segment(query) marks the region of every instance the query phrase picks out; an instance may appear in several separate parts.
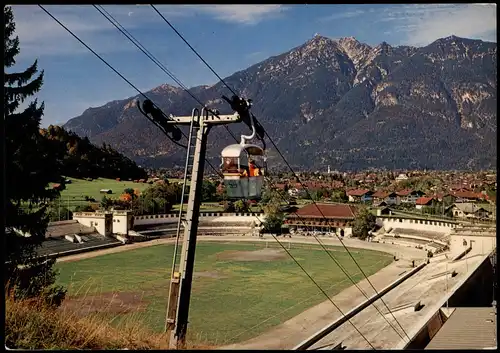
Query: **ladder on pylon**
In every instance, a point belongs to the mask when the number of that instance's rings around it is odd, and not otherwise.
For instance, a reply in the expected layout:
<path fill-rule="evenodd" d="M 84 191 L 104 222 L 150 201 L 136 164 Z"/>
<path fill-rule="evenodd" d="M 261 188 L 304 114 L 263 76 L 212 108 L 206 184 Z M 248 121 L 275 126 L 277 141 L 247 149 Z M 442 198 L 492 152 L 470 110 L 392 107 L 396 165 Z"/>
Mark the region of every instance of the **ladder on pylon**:
<path fill-rule="evenodd" d="M 172 286 L 179 286 L 180 274 L 176 270 L 177 255 L 180 236 L 182 231 L 190 220 L 186 219 L 184 208 L 184 202 L 189 199 L 189 189 L 187 183 L 191 176 L 192 172 L 196 140 L 198 135 L 200 114 L 199 110 L 196 107 L 192 112 L 192 119 L 189 128 L 184 174 L 178 219 L 172 266 L 170 285 L 170 294 L 175 296 L 178 294 L 178 290 L 172 291 Z M 175 312 L 176 306 L 171 307 L 171 301 L 169 300 L 165 325 L 165 332 L 174 327 L 175 322 Z"/>

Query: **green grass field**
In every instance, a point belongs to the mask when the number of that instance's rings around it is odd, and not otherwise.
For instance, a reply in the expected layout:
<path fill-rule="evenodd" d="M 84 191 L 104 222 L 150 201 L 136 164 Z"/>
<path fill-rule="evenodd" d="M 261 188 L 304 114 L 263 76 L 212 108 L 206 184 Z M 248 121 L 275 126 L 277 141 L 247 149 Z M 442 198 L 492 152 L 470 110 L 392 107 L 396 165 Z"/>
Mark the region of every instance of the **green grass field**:
<path fill-rule="evenodd" d="M 60 195 L 61 195 L 60 201 L 61 207 L 69 208 L 72 212 L 79 205 L 87 205 L 89 201 L 85 201 L 85 196 L 92 197 L 98 202 L 101 200 L 104 195 L 99 193 L 101 189 L 111 189 L 113 193 L 109 195 L 105 195 L 108 197 L 117 198 L 128 188 L 138 189 L 142 192 L 152 185 L 145 183 L 135 183 L 131 181 L 117 181 L 113 179 L 107 179 L 101 178 L 90 181 L 82 179 L 68 178 L 71 182 L 71 184 L 67 184 L 65 190 L 61 191 Z M 222 212 L 224 208 L 217 203 L 211 203 L 205 203 L 200 206 L 200 210 L 203 212 Z M 179 211 L 180 204 L 178 205 L 174 205 L 172 211 Z M 170 182 L 182 182 L 182 179 L 169 179 Z M 256 206 L 251 208 L 254 213 L 261 208 Z M 187 205 L 185 203 L 184 210 L 187 210 Z M 58 205 L 59 200 L 54 201 Z"/>
<path fill-rule="evenodd" d="M 241 341 L 251 338 L 317 304 L 327 300 L 286 253 L 276 254 L 279 258 L 256 261 L 249 261 L 242 252 L 263 250 L 268 247 L 276 251 L 281 249 L 275 241 L 252 243 L 199 242 L 197 246 L 195 273 L 191 301 L 188 337 L 192 343 L 209 343 L 219 345 Z M 56 266 L 60 272 L 58 282 L 68 288 L 69 303 L 79 296 L 87 301 L 99 302 L 97 298 L 119 292 L 118 297 L 124 301 L 140 301 L 146 305 L 145 309 L 123 314 L 108 312 L 102 307 L 100 312 L 119 326 L 127 319 L 138 320 L 154 332 L 161 332 L 164 324 L 173 249 L 173 245 L 158 245 L 150 247 L 96 257 L 75 262 L 58 263 Z M 289 251 L 329 295 L 334 295 L 352 284 L 324 251 L 313 245 L 291 243 Z M 392 255 L 369 250 L 351 249 L 352 253 L 367 275 L 371 275 L 392 262 Z M 343 248 L 332 247 L 332 253 L 357 282 L 362 276 Z M 75 302 L 77 307 L 83 307 L 82 302 Z M 288 248 L 288 240 L 283 242 Z"/>
<path fill-rule="evenodd" d="M 60 192 L 61 200 L 61 206 L 68 207 L 72 210 L 79 205 L 85 205 L 89 203 L 85 200 L 85 196 L 92 197 L 97 201 L 101 200 L 104 194 L 100 194 L 100 189 L 111 189 L 113 193 L 110 195 L 105 195 L 111 197 L 119 197 L 123 192 L 127 188 L 139 189 L 141 192 L 151 185 L 144 183 L 135 183 L 131 181 L 121 181 L 119 182 L 113 179 L 108 179 L 100 178 L 89 181 L 83 179 L 67 178 L 67 179 L 71 180 L 71 184 L 67 184 L 65 189 Z"/>
<path fill-rule="evenodd" d="M 123 192 L 127 188 L 139 189 L 141 192 L 149 187 L 151 184 L 143 183 L 135 183 L 132 181 L 118 181 L 111 179 L 100 178 L 89 181 L 82 179 L 68 178 L 71 182 L 71 184 L 67 184 L 65 190 L 60 192 L 61 197 L 60 201 L 62 206 L 67 207 L 72 210 L 79 205 L 86 205 L 89 203 L 85 200 L 85 196 L 93 197 L 98 203 L 104 195 L 99 193 L 101 189 L 111 189 L 113 193 L 105 196 L 114 198 L 118 198 Z M 170 182 L 179 182 L 179 179 L 171 179 Z"/>

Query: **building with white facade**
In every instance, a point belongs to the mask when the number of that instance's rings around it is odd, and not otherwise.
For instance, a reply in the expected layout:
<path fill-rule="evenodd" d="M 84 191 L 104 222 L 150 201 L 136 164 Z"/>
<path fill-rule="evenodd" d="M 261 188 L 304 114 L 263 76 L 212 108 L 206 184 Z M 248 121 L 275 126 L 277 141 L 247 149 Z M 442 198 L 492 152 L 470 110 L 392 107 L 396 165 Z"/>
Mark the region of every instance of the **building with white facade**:
<path fill-rule="evenodd" d="M 73 220 L 74 220 L 83 225 L 90 227 L 94 227 L 99 234 L 106 236 L 110 236 L 114 234 L 119 235 L 128 235 L 129 230 L 131 230 L 133 226 L 133 215 L 131 211 L 123 211 L 107 211 L 85 212 L 77 212 L 73 213 Z"/>

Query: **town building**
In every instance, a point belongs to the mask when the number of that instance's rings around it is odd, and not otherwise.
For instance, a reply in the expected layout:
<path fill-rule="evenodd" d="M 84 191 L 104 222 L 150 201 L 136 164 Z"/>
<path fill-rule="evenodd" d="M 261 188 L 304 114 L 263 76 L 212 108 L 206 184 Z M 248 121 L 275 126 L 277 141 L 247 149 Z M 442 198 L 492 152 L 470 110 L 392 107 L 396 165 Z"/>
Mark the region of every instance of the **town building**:
<path fill-rule="evenodd" d="M 453 192 L 453 196 L 454 195 L 456 199 L 455 200 L 456 203 L 464 203 L 477 202 L 483 200 L 485 197 L 485 195 L 472 192 L 473 191 L 465 190 L 462 189 L 457 191 Z"/>
<path fill-rule="evenodd" d="M 388 192 L 380 191 L 380 190 L 373 193 L 372 198 L 373 198 L 373 202 L 377 202 L 380 203 L 385 202 L 386 205 L 395 205 L 399 204 L 400 201 L 396 193 L 392 192 Z"/>
<path fill-rule="evenodd" d="M 348 197 L 349 202 L 370 202 L 373 200 L 372 197 L 373 192 L 369 190 L 365 189 L 355 189 L 353 190 L 349 190 L 345 193 Z"/>
<path fill-rule="evenodd" d="M 134 218 L 131 211 L 123 210 L 117 210 L 113 211 L 80 212 L 73 213 L 73 219 L 79 223 L 88 227 L 94 227 L 99 234 L 106 236 L 111 236 L 112 234 L 119 235 L 128 235 L 129 231 L 133 228 Z"/>
<path fill-rule="evenodd" d="M 461 218 L 468 218 L 483 219 L 491 217 L 491 212 L 482 207 L 480 207 L 473 203 L 455 203 L 446 210 L 446 212 L 451 212 L 454 217 Z"/>
<path fill-rule="evenodd" d="M 288 226 L 291 231 L 299 230 L 308 230 L 328 232 L 333 232 L 347 235 L 352 233 L 352 224 L 354 220 L 356 212 L 356 208 L 352 205 L 340 204 L 321 204 L 317 203 L 307 205 L 299 209 L 295 214 L 291 214 L 287 216 L 284 223 Z"/>
<path fill-rule="evenodd" d="M 377 216 L 388 215 L 392 215 L 392 212 L 390 208 L 385 205 L 381 205 L 385 203 L 385 201 L 383 201 L 383 203 L 379 205 L 379 206 L 376 211 L 377 212 Z"/>
<path fill-rule="evenodd" d="M 406 190 L 402 190 L 396 193 L 400 198 L 400 202 L 403 203 L 415 204 L 417 199 L 425 195 L 422 191 L 407 189 Z"/>
<path fill-rule="evenodd" d="M 399 182 L 400 181 L 408 180 L 408 176 L 405 174 L 400 174 L 394 179 Z"/>
<path fill-rule="evenodd" d="M 106 236 L 110 236 L 113 231 L 113 213 L 108 211 L 96 211 L 94 212 L 77 212 L 73 213 L 73 219 L 79 223 L 88 227 L 94 228 L 100 234 Z"/>
<path fill-rule="evenodd" d="M 415 203 L 416 204 L 415 208 L 418 209 L 423 209 L 423 207 L 432 207 L 436 205 L 437 201 L 435 198 L 431 197 L 421 197 L 417 199 Z"/>

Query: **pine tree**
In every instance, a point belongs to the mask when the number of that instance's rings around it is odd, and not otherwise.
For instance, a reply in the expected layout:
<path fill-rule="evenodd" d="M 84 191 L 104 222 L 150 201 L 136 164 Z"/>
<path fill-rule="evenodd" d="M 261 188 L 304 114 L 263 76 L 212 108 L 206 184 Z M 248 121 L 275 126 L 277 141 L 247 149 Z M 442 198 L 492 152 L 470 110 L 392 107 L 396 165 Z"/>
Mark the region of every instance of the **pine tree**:
<path fill-rule="evenodd" d="M 54 260 L 36 259 L 36 249 L 44 239 L 48 222 L 47 203 L 56 197 L 58 192 L 47 188 L 49 182 L 59 178 L 57 164 L 46 149 L 46 140 L 40 133 L 40 123 L 45 104 L 38 105 L 36 98 L 24 110 L 19 112 L 20 104 L 40 90 L 43 83 L 43 71 L 35 77 L 38 72 L 37 61 L 23 72 L 7 73 L 16 62 L 15 58 L 19 53 L 19 38 L 14 35 L 15 25 L 12 9 L 6 5 L 4 9 L 4 102 L 6 190 L 6 204 L 5 217 L 6 221 L 5 252 L 6 256 L 4 270 L 4 277 L 6 289 L 17 297 L 33 297 L 48 292 L 61 294 L 58 299 L 64 296 L 64 292 L 60 288 L 50 287 L 55 281 L 55 273 L 52 267 Z"/>

